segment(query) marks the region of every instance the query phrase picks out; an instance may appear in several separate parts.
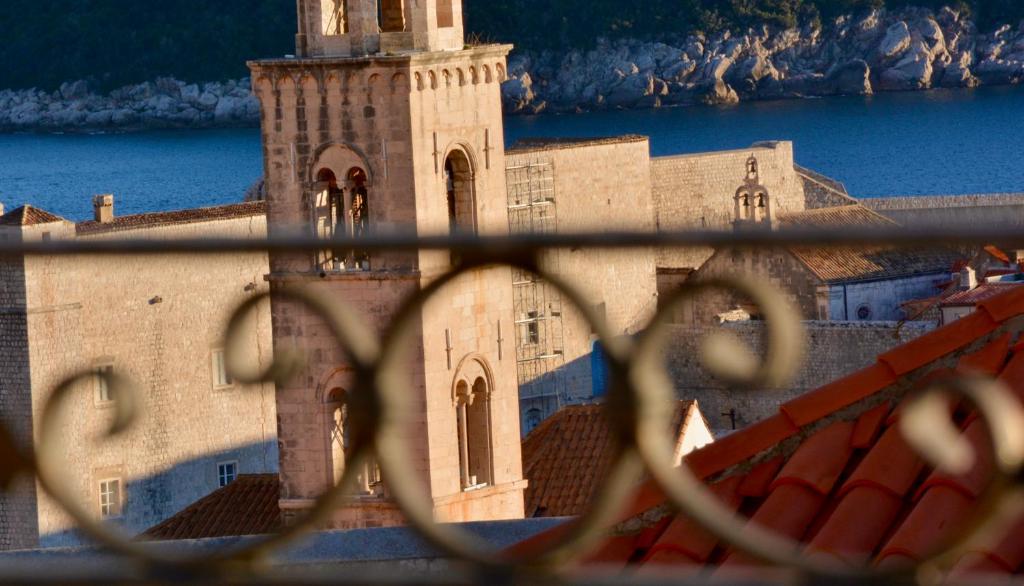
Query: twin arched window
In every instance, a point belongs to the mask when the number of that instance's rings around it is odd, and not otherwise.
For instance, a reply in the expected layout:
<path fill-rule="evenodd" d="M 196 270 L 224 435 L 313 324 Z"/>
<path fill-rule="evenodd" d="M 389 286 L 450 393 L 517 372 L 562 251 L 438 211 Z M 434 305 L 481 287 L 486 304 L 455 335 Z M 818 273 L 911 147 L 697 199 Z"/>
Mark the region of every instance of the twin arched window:
<path fill-rule="evenodd" d="M 342 236 L 363 237 L 369 233 L 370 198 L 367 173 L 362 168 L 353 167 L 346 173 L 344 185 L 340 183 L 334 171 L 328 168 L 321 169 L 317 175 L 316 199 L 313 212 L 316 236 L 326 239 Z M 370 258 L 368 252 L 357 250 L 340 250 L 331 248 L 319 251 L 316 260 L 317 268 L 324 272 L 351 271 L 370 271 Z"/>
<path fill-rule="evenodd" d="M 471 386 L 468 380 L 460 380 L 456 386 L 456 401 L 459 448 L 460 476 L 463 490 L 473 490 L 493 484 L 492 471 L 492 451 L 490 427 L 490 388 L 484 377 L 478 377 Z"/>
<path fill-rule="evenodd" d="M 344 389 L 336 388 L 329 393 L 327 403 L 327 429 L 330 446 L 329 450 L 331 481 L 335 485 L 341 481 L 345 472 L 348 459 L 352 447 L 351 426 L 348 407 L 348 394 Z M 383 496 L 384 490 L 379 466 L 373 459 L 364 463 L 357 476 L 357 484 L 356 493 L 369 496 Z"/>

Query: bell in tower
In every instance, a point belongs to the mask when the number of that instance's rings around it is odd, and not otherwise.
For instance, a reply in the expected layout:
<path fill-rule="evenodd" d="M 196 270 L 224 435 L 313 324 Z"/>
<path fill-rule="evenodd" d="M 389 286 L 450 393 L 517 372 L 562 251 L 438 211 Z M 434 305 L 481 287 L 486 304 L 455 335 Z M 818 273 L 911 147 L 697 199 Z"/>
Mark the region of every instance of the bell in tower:
<path fill-rule="evenodd" d="M 752 156 L 746 162 L 746 174 L 743 184 L 738 188 L 734 197 L 735 207 L 734 228 L 739 229 L 754 227 L 771 227 L 774 215 L 774 211 L 768 189 L 760 183 L 759 163 L 756 157 Z"/>

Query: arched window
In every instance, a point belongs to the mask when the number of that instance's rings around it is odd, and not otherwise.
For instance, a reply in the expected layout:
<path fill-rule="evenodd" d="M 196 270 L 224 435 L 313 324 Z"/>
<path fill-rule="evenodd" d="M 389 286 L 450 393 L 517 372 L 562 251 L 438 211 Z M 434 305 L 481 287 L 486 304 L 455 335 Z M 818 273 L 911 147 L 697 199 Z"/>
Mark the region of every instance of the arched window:
<path fill-rule="evenodd" d="M 348 19 L 349 12 L 348 7 L 349 0 L 321 0 L 321 11 L 322 33 L 326 36 L 335 36 L 347 34 L 349 32 Z"/>
<path fill-rule="evenodd" d="M 369 193 L 367 185 L 367 173 L 362 169 L 357 167 L 349 170 L 346 183 L 350 186 L 351 195 L 349 206 L 349 224 L 350 234 L 355 238 L 361 238 L 369 235 L 370 217 L 370 210 Z M 369 270 L 370 266 L 369 253 L 355 249 L 351 254 L 348 265 L 354 270 Z"/>
<path fill-rule="evenodd" d="M 476 234 L 475 198 L 472 167 L 466 154 L 462 151 L 456 149 L 446 158 L 444 168 L 444 186 L 447 203 L 449 230 L 452 235 L 461 234 Z M 451 260 L 452 264 L 457 264 L 459 259 L 454 253 Z"/>
<path fill-rule="evenodd" d="M 336 388 L 329 393 L 327 404 L 327 427 L 330 446 L 329 452 L 331 479 L 332 485 L 337 485 L 343 478 L 350 451 L 352 447 L 351 424 L 348 406 L 348 394 L 344 389 Z M 370 459 L 364 464 L 358 475 L 356 493 L 368 496 L 381 496 L 385 494 L 379 467 L 376 461 Z"/>
<path fill-rule="evenodd" d="M 480 376 L 471 386 L 466 380 L 460 380 L 456 388 L 460 470 L 462 490 L 474 490 L 492 484 L 491 440 L 490 427 L 490 389 L 486 380 Z"/>
<path fill-rule="evenodd" d="M 317 176 L 316 199 L 314 206 L 315 231 L 318 238 L 328 239 L 345 234 L 344 217 L 344 192 L 340 187 L 335 173 L 329 169 L 320 169 Z M 344 258 L 337 252 L 331 249 L 324 249 L 318 253 L 317 261 L 322 270 L 334 271 L 343 269 Z"/>
<path fill-rule="evenodd" d="M 335 485 L 341 481 L 345 470 L 346 454 L 350 441 L 348 433 L 347 408 L 347 393 L 342 389 L 335 389 L 330 392 L 327 406 L 328 416 L 327 426 L 330 445 L 331 482 Z"/>

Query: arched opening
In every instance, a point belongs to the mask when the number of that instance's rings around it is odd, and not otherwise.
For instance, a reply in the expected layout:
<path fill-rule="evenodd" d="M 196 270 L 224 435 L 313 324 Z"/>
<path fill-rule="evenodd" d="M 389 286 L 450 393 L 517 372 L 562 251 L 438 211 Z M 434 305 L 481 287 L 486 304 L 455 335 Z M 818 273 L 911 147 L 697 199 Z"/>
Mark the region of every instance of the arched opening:
<path fill-rule="evenodd" d="M 321 0 L 321 11 L 322 33 L 326 36 L 336 36 L 348 34 L 349 30 L 349 16 L 348 4 L 349 0 Z"/>
<path fill-rule="evenodd" d="M 369 234 L 370 218 L 370 210 L 369 193 L 367 185 L 367 174 L 362 168 L 354 167 L 347 173 L 347 180 L 351 193 L 349 205 L 350 233 L 356 239 L 365 237 Z M 349 266 L 354 270 L 370 270 L 370 256 L 366 251 L 358 250 L 352 251 Z"/>
<path fill-rule="evenodd" d="M 490 426 L 490 388 L 484 377 L 478 377 L 471 387 L 466 379 L 459 381 L 456 390 L 458 399 L 457 412 L 461 484 L 463 490 L 475 490 L 492 484 L 492 452 Z"/>
<path fill-rule="evenodd" d="M 444 166 L 444 184 L 448 215 L 449 230 L 452 235 L 476 233 L 475 193 L 472 167 L 466 153 L 460 150 L 453 150 L 446 159 Z M 458 258 L 453 253 L 452 264 L 457 264 Z"/>
<path fill-rule="evenodd" d="M 370 202 L 367 172 L 359 167 L 353 167 L 344 175 L 346 181 L 342 184 L 333 170 L 325 167 L 318 171 L 313 208 L 313 217 L 315 236 L 324 239 L 347 236 L 357 239 L 368 236 L 370 230 Z M 320 272 L 370 271 L 370 255 L 365 251 L 356 249 L 350 250 L 340 250 L 332 248 L 325 248 L 317 252 L 316 267 Z"/>
<path fill-rule="evenodd" d="M 406 32 L 405 0 L 381 0 L 379 4 L 379 19 L 381 32 Z"/>
<path fill-rule="evenodd" d="M 317 238 L 328 239 L 345 234 L 344 220 L 344 193 L 334 172 L 325 167 L 318 172 L 317 177 L 316 200 L 314 204 L 315 231 Z M 318 254 L 317 264 L 324 270 L 338 270 L 342 268 L 343 258 L 338 252 L 332 249 L 323 249 Z"/>
<path fill-rule="evenodd" d="M 344 389 L 335 388 L 328 395 L 326 406 L 329 446 L 329 465 L 331 484 L 336 486 L 343 478 L 352 447 L 351 424 L 348 405 L 350 396 Z M 385 494 L 379 466 L 375 460 L 369 459 L 362 467 L 357 476 L 355 494 L 367 496 L 381 496 Z"/>
<path fill-rule="evenodd" d="M 330 459 L 331 485 L 337 485 L 341 480 L 345 470 L 346 455 L 350 440 L 348 432 L 347 394 L 345 390 L 336 388 L 329 393 L 327 405 L 328 418 L 327 425 L 330 448 Z"/>

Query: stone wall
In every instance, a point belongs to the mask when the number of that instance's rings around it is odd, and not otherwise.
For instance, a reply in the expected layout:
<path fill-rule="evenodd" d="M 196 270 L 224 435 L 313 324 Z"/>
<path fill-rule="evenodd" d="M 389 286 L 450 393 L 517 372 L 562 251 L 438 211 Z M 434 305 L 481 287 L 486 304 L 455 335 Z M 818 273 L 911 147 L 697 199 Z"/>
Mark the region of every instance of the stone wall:
<path fill-rule="evenodd" d="M 736 275 L 746 276 L 775 286 L 782 292 L 804 319 L 818 319 L 817 293 L 820 281 L 793 255 L 786 249 L 771 248 L 763 250 L 741 249 L 720 249 L 690 278 L 691 282 L 708 280 Z M 716 289 L 704 292 L 698 297 L 684 301 L 675 313 L 675 322 L 690 324 L 707 324 L 714 323 L 716 316 L 740 308 L 750 308 L 750 301 L 732 291 Z"/>
<path fill-rule="evenodd" d="M 916 228 L 931 228 L 942 229 L 978 226 L 1016 228 L 1024 226 L 1024 194 L 984 194 L 976 195 L 894 197 L 882 198 L 866 198 L 859 200 L 861 204 L 905 226 Z"/>
<path fill-rule="evenodd" d="M 508 46 L 481 46 L 465 50 L 428 53 L 384 53 L 364 58 L 260 61 L 251 64 L 255 91 L 260 100 L 270 228 L 272 234 L 308 229 L 322 189 L 320 171 L 332 171 L 341 190 L 351 190 L 349 171 L 358 168 L 366 175 L 369 229 L 379 233 L 412 231 L 425 236 L 451 233 L 446 162 L 453 161 L 457 203 L 455 229 L 492 235 L 508 233 L 500 88 Z M 437 517 L 451 522 L 523 516 L 517 389 L 511 335 L 513 323 L 510 270 L 501 268 L 469 271 L 432 298 L 412 325 L 408 354 L 402 357 L 415 415 L 404 431 L 413 466 L 433 500 Z M 334 388 L 352 390 L 352 362 L 312 312 L 296 303 L 275 300 L 273 311 L 275 345 L 296 345 L 313 356 L 295 381 L 278 387 L 283 505 L 288 521 L 332 485 L 333 473 L 324 396 Z M 378 333 L 389 325 L 405 301 L 450 270 L 454 260 L 448 250 L 373 253 L 359 271 L 313 266 L 309 254 L 274 253 L 271 257 L 271 283 L 275 289 L 301 285 L 345 301 Z M 488 490 L 462 490 L 456 390 L 462 364 L 475 363 L 488 372 L 492 481 Z M 377 500 L 337 513 L 335 527 L 401 523 L 401 517 Z"/>
<path fill-rule="evenodd" d="M 937 290 L 936 284 L 948 280 L 951 276 L 949 272 L 920 275 L 914 275 L 901 278 L 875 281 L 856 282 L 845 285 L 830 285 L 829 290 L 829 319 L 847 321 L 861 319 L 858 312 L 865 307 L 870 316 L 868 320 L 883 321 L 896 321 L 908 318 L 899 302 L 934 297 Z"/>
<path fill-rule="evenodd" d="M 732 417 L 734 409 L 738 429 L 776 414 L 780 405 L 794 398 L 872 364 L 878 355 L 918 337 L 934 329 L 936 325 L 920 322 L 911 322 L 901 325 L 889 322 L 851 323 L 819 322 L 805 322 L 806 357 L 792 383 L 783 390 L 759 389 L 730 389 L 707 373 L 699 363 L 699 351 L 701 340 L 712 328 L 697 328 L 679 325 L 671 326 L 665 355 L 668 372 L 679 397 L 698 401 L 702 411 L 714 430 L 727 433 L 732 430 Z M 725 325 L 724 329 L 738 336 L 752 351 L 755 356 L 763 356 L 765 346 L 762 338 L 764 322 L 742 322 Z"/>
<path fill-rule="evenodd" d="M 140 418 L 128 432 L 107 440 L 97 439 L 112 419 L 111 403 L 101 400 L 98 379 L 78 384 L 62 416 L 67 478 L 84 507 L 99 516 L 99 481 L 120 479 L 124 512 L 117 523 L 133 534 L 151 527 L 218 488 L 218 463 L 236 462 L 238 474 L 273 473 L 278 470 L 274 385 L 216 384 L 213 352 L 221 348 L 229 314 L 248 296 L 267 289 L 268 256 L 264 253 L 228 253 L 197 258 L 193 255 L 28 257 L 25 262 L 32 407 L 36 421 L 57 383 L 70 375 L 107 366 L 134 382 L 141 404 Z M 87 237 L 203 238 L 216 236 L 264 237 L 267 229 L 263 215 L 246 218 L 151 228 Z M 41 546 L 75 545 L 82 541 L 70 518 L 54 501 L 40 493 L 37 511 Z M 252 366 L 269 364 L 272 351 L 268 301 L 247 320 L 248 353 L 245 361 Z M 39 239 L 44 231 L 54 239 L 74 238 L 75 226 L 65 223 L 24 228 L 25 238 Z"/>
<path fill-rule="evenodd" d="M 776 214 L 803 211 L 806 207 L 803 182 L 795 170 L 792 142 L 760 143 L 742 150 L 653 158 L 651 162 L 652 185 L 657 227 L 661 231 L 696 229 L 730 230 L 734 217 L 734 199 L 737 189 L 744 183 L 747 159 L 753 155 L 758 159 L 761 182 L 769 191 Z M 671 268 L 699 268 L 714 252 L 709 248 L 665 249 L 658 253 L 658 267 Z"/>
<path fill-rule="evenodd" d="M 556 143 L 514 149 L 508 153 L 507 166 L 523 165 L 541 159 L 553 166 L 555 207 L 558 233 L 617 230 L 651 232 L 654 228 L 649 149 L 648 139 L 641 137 L 624 137 L 620 139 Z M 650 249 L 624 250 L 558 250 L 547 254 L 543 262 L 548 269 L 563 277 L 583 295 L 587 304 L 606 320 L 611 332 L 616 335 L 632 334 L 644 328 L 653 316 L 657 306 L 655 251 Z M 564 400 L 573 403 L 593 401 L 591 353 L 595 337 L 591 326 L 584 321 L 580 312 L 562 297 L 562 317 L 564 365 L 559 371 L 565 390 Z M 524 413 L 533 403 L 523 403 Z"/>
<path fill-rule="evenodd" d="M 857 200 L 849 195 L 843 184 L 809 169 L 796 166 L 797 172 L 803 184 L 807 209 L 818 209 L 856 204 Z"/>
<path fill-rule="evenodd" d="M 18 446 L 27 451 L 32 450 L 34 429 L 32 416 L 31 375 L 29 355 L 28 318 L 25 294 L 26 279 L 24 259 L 17 257 L 0 258 L 0 419 Z M 22 477 L 16 483 L 0 494 L 0 550 L 24 549 L 38 546 L 38 519 L 36 514 L 37 500 L 34 478 Z M 20 229 L 12 228 L 0 228 L 0 240 L 12 241 L 21 239 Z"/>

